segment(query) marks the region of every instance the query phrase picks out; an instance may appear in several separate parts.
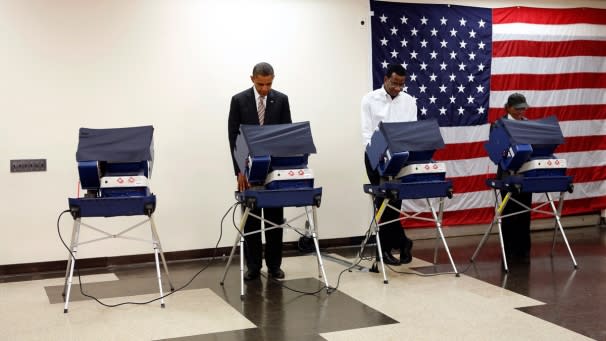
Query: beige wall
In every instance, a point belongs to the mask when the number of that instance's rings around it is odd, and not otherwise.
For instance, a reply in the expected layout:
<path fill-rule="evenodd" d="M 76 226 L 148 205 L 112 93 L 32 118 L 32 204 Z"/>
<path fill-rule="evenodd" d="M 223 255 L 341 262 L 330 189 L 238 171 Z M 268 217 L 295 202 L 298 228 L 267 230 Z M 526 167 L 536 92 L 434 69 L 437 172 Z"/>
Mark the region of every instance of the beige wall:
<path fill-rule="evenodd" d="M 67 197 L 76 195 L 78 177 L 75 156 L 78 127 L 102 128 L 152 124 L 155 128 L 156 157 L 151 189 L 159 196 L 156 219 L 166 252 L 213 247 L 218 236 L 220 217 L 233 202 L 234 179 L 228 152 L 226 125 L 229 100 L 232 95 L 250 86 L 249 75 L 253 64 L 259 61 L 270 61 L 276 69 L 275 88 L 289 94 L 294 121 L 310 120 L 318 154 L 312 157 L 310 163 L 325 193 L 318 217 L 322 238 L 335 238 L 363 234 L 369 219 L 369 202 L 360 189 L 365 179 L 359 133 L 359 100 L 370 89 L 368 0 L 211 1 L 179 0 L 130 1 L 126 0 L 0 0 L 0 170 L 1 216 L 0 265 L 65 259 L 66 252 L 58 240 L 55 226 L 58 213 L 67 208 Z M 83 258 L 122 255 L 149 252 L 149 245 L 130 241 L 111 240 L 81 247 L 79 256 Z M 47 158 L 48 172 L 19 174 L 9 173 L 9 160 L 19 158 Z M 523 1 L 514 4 L 542 6 L 577 6 L 606 7 L 605 1 Z M 139 220 L 132 218 L 88 220 L 115 232 Z M 459 1 L 455 4 L 486 6 L 511 6 L 510 1 Z M 236 234 L 230 224 L 225 224 L 222 246 L 231 245 Z M 71 219 L 65 215 L 61 225 L 64 237 L 69 237 Z M 296 240 L 298 235 L 290 231 L 285 234 L 287 240 Z M 98 234 L 85 232 L 81 239 L 95 238 Z M 147 230 L 140 230 L 133 235 L 147 237 Z"/>

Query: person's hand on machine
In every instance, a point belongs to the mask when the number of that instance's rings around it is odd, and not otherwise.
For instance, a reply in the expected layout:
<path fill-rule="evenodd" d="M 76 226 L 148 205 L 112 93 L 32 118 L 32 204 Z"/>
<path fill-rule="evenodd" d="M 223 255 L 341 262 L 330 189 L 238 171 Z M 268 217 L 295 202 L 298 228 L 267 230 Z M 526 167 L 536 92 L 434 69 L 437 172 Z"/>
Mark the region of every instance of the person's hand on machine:
<path fill-rule="evenodd" d="M 244 174 L 240 172 L 237 176 L 237 181 L 238 191 L 241 192 L 249 188 L 250 186 Z"/>

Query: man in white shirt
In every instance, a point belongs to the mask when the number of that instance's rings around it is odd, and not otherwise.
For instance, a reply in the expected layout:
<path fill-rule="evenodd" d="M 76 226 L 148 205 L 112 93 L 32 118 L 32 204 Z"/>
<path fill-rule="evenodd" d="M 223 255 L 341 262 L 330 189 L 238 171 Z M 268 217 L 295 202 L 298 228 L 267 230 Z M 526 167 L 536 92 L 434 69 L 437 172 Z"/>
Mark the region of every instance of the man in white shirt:
<path fill-rule="evenodd" d="M 405 69 L 400 64 L 390 64 L 387 69 L 382 87 L 367 94 L 363 97 L 361 105 L 361 117 L 362 139 L 364 146 L 369 143 L 373 133 L 377 128 L 380 122 L 401 122 L 417 120 L 417 106 L 414 98 L 403 91 L 406 75 Z M 383 260 L 386 264 L 398 265 L 410 263 L 412 259 L 411 251 L 413 242 L 407 238 L 399 220 L 380 227 L 380 237 Z M 373 170 L 365 153 L 365 162 L 367 174 L 372 185 L 380 185 L 380 176 L 377 170 Z M 388 221 L 400 218 L 400 213 L 392 209 L 386 209 L 383 214 L 382 221 Z M 392 249 L 400 249 L 400 260 L 391 254 Z M 392 200 L 389 204 L 395 207 L 401 207 L 401 200 Z M 376 199 L 375 206 L 379 206 L 381 201 Z"/>

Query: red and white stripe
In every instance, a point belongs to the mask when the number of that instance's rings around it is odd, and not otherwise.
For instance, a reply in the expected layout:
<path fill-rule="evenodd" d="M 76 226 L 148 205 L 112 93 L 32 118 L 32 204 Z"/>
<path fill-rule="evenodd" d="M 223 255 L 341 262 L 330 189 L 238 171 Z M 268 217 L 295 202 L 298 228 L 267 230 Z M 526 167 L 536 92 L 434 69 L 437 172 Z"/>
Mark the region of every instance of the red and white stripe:
<path fill-rule="evenodd" d="M 565 195 L 564 215 L 596 212 L 606 207 L 606 10 L 583 8 L 561 9 L 548 9 L 521 7 L 493 9 L 493 33 L 489 119 L 490 123 L 504 115 L 504 104 L 511 93 L 517 92 L 524 93 L 531 108 L 527 112 L 527 118 L 534 119 L 555 115 L 559 119 L 566 142 L 556 150 L 556 156 L 568 160 L 568 175 L 574 176 L 574 193 Z M 444 149 L 436 152 L 435 159 L 445 162 L 447 166 L 447 177 L 453 181 L 455 195 L 453 199 L 446 199 L 444 225 L 476 224 L 490 222 L 494 213 L 494 196 L 485 184 L 486 179 L 494 176 L 496 168 L 488 158 L 483 146 L 488 137 L 489 124 L 481 126 L 465 127 L 442 127 L 441 132 L 446 144 Z M 427 211 L 422 201 L 404 201 L 405 211 Z M 544 194 L 533 194 L 534 204 L 546 201 Z M 416 223 L 404 222 L 407 227 L 414 226 L 427 226 L 426 222 Z"/>

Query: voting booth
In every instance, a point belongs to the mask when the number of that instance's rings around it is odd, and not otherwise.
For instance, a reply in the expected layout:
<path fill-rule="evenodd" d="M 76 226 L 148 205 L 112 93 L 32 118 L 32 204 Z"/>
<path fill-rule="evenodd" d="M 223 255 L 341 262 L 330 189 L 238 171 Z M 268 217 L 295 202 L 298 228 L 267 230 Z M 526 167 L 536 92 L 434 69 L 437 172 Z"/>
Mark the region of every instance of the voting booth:
<path fill-rule="evenodd" d="M 370 142 L 366 147 L 366 155 L 373 170 L 377 171 L 381 178 L 379 185 L 365 184 L 362 189 L 371 197 L 375 210 L 373 224 L 376 236 L 380 264 L 383 271 L 384 282 L 387 283 L 379 236 L 380 227 L 393 221 L 382 222 L 381 218 L 385 210 L 394 210 L 400 213 L 399 221 L 410 219 L 425 220 L 433 222 L 436 228 L 436 239 L 441 239 L 455 274 L 459 275 L 443 234 L 442 225 L 442 218 L 445 198 L 452 198 L 452 182 L 446 179 L 446 167 L 444 163 L 435 162 L 432 158 L 435 151 L 444 147 L 444 143 L 436 120 L 419 121 L 390 123 L 381 122 L 371 138 Z M 426 218 L 419 216 L 421 212 L 410 214 L 401 210 L 401 207 L 395 207 L 389 204 L 389 200 L 410 200 L 423 198 L 433 217 Z M 378 197 L 382 203 L 376 208 L 374 203 Z M 437 243 L 434 252 L 434 264 L 437 260 Z M 437 198 L 437 209 L 430 199 Z"/>
<path fill-rule="evenodd" d="M 508 271 L 507 259 L 505 253 L 501 228 L 502 218 L 527 212 L 536 212 L 553 216 L 555 220 L 552 253 L 555 246 L 556 232 L 560 231 L 575 268 L 577 264 L 567 239 L 561 223 L 561 214 L 566 192 L 573 193 L 573 178 L 566 175 L 567 163 L 565 159 L 559 158 L 554 155 L 555 149 L 565 141 L 558 122 L 554 115 L 546 118 L 537 120 L 519 120 L 501 119 L 496 121 L 491 128 L 489 139 L 484 145 L 491 161 L 498 166 L 498 173 L 496 178 L 487 179 L 486 183 L 493 191 L 495 198 L 495 216 L 485 233 L 471 259 L 473 261 L 486 241 L 494 225 L 498 226 L 499 235 L 504 268 Z M 513 198 L 512 193 L 543 193 L 547 201 L 534 207 L 528 207 Z M 503 215 L 503 211 L 511 200 L 525 209 L 508 215 Z M 551 192 L 559 193 L 557 208 Z"/>
<path fill-rule="evenodd" d="M 241 297 L 244 297 L 244 245 L 247 235 L 263 232 L 270 229 L 283 228 L 293 229 L 304 235 L 309 235 L 313 241 L 318 261 L 319 274 L 324 280 L 327 291 L 329 286 L 319 248 L 317 231 L 318 226 L 316 209 L 321 205 L 322 187 L 314 187 L 314 172 L 307 166 L 310 154 L 316 153 L 309 122 L 298 123 L 269 125 L 241 125 L 234 152 L 235 160 L 241 173 L 245 175 L 250 188 L 235 193 L 235 198 L 244 208 L 239 227 L 239 233 L 230 254 L 221 282 L 223 284 L 236 249 L 239 244 L 240 254 L 240 271 Z M 279 224 L 271 222 L 251 212 L 256 208 L 275 208 L 278 207 L 295 207 L 302 208 L 304 212 Z M 245 234 L 244 229 L 247 219 L 258 219 L 264 223 L 266 227 Z M 305 221 L 305 227 L 295 227 L 292 223 L 302 217 Z"/>
<path fill-rule="evenodd" d="M 76 255 L 80 246 L 86 244 L 108 239 L 121 238 L 150 243 L 153 248 L 160 296 L 163 297 L 162 276 L 160 269 L 160 258 L 171 289 L 175 290 L 170 278 L 159 235 L 153 217 L 156 207 L 156 197 L 151 191 L 149 186 L 153 165 L 153 126 L 136 127 L 105 129 L 96 129 L 80 128 L 76 158 L 80 182 L 84 197 L 68 198 L 69 211 L 74 219 L 63 294 L 65 298 L 64 313 L 68 313 L 68 307 Z M 113 218 L 123 216 L 145 216 L 144 220 L 117 233 L 110 233 L 84 222 L 84 218 L 97 217 Z M 129 231 L 149 223 L 152 238 L 148 240 L 126 236 Z M 102 235 L 101 237 L 85 241 L 80 241 L 80 234 L 82 226 Z M 162 297 L 160 307 L 164 308 L 164 302 Z"/>

